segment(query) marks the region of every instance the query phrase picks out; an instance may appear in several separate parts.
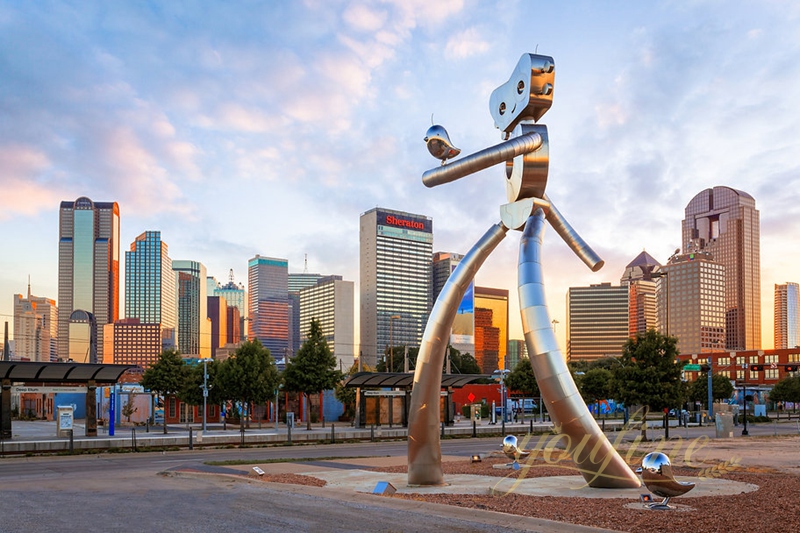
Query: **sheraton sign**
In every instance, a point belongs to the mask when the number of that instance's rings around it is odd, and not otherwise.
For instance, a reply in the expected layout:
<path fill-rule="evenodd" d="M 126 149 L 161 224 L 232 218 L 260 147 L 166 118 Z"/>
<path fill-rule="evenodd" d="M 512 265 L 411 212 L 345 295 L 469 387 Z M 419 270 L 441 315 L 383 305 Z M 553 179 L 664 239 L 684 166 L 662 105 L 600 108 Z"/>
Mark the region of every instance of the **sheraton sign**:
<path fill-rule="evenodd" d="M 432 231 L 431 219 L 420 218 L 422 219 L 399 216 L 398 215 L 384 212 L 378 212 L 378 224 L 381 225 L 389 226 L 431 233 Z"/>

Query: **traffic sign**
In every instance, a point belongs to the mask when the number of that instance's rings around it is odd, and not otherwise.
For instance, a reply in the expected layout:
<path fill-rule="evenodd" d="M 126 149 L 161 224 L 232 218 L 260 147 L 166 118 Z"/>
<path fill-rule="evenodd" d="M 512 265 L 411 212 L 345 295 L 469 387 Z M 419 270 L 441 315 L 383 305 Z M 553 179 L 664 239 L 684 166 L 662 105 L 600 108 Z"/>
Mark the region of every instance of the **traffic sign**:
<path fill-rule="evenodd" d="M 697 364 L 686 364 L 683 368 L 684 371 L 700 371 L 701 369 L 701 365 Z"/>

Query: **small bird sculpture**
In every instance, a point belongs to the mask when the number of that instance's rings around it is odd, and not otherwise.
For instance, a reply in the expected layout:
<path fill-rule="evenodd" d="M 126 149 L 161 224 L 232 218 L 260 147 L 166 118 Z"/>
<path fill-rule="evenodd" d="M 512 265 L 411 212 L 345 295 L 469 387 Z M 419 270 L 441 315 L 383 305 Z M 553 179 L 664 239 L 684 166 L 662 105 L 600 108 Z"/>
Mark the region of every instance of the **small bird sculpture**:
<path fill-rule="evenodd" d="M 662 502 L 653 503 L 649 505 L 650 508 L 659 510 L 672 509 L 668 504 L 670 498 L 682 495 L 694 488 L 696 484 L 689 482 L 680 482 L 676 480 L 672 470 L 671 462 L 666 454 L 659 452 L 652 452 L 643 457 L 642 466 L 639 470 L 645 485 L 653 494 L 665 498 Z"/>
<path fill-rule="evenodd" d="M 514 462 L 510 464 L 514 470 L 519 470 L 520 467 L 518 461 L 521 458 L 525 458 L 530 455 L 530 451 L 519 448 L 517 438 L 512 435 L 508 435 L 503 439 L 502 447 L 503 453 Z"/>
<path fill-rule="evenodd" d="M 424 139 L 428 149 L 432 156 L 442 161 L 443 166 L 447 160 L 460 154 L 461 150 L 455 147 L 450 140 L 447 132 L 443 126 L 439 125 L 432 125 L 428 130 Z"/>

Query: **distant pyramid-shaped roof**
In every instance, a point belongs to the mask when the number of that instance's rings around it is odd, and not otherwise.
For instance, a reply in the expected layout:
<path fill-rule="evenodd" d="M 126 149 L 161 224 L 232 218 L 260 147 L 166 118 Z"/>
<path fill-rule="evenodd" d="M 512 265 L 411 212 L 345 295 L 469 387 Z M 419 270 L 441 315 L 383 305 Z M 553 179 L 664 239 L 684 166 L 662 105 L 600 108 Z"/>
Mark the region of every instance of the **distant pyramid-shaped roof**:
<path fill-rule="evenodd" d="M 657 267 L 663 266 L 654 258 L 645 251 L 643 251 L 627 265 L 621 279 L 621 283 L 629 283 L 629 282 L 643 279 L 647 280 L 651 280 L 650 273 Z"/>

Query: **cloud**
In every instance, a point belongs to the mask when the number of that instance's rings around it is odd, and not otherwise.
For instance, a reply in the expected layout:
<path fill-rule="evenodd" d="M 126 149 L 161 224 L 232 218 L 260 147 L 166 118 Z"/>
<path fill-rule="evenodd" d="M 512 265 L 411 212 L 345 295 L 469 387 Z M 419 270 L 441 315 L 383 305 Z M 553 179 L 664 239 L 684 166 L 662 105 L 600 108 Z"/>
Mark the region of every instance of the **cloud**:
<path fill-rule="evenodd" d="M 490 48 L 489 42 L 482 36 L 477 28 L 469 28 L 449 38 L 445 47 L 446 57 L 456 59 L 462 59 L 487 52 Z"/>
<path fill-rule="evenodd" d="M 52 182 L 52 176 L 48 176 L 48 171 L 51 170 L 52 164 L 47 155 L 41 150 L 31 146 L 16 144 L 0 145 L 0 187 L 4 191 L 0 196 L 0 220 L 8 220 L 17 214 L 28 215 L 36 215 L 40 210 L 52 209 L 58 202 L 60 194 L 58 185 Z"/>

